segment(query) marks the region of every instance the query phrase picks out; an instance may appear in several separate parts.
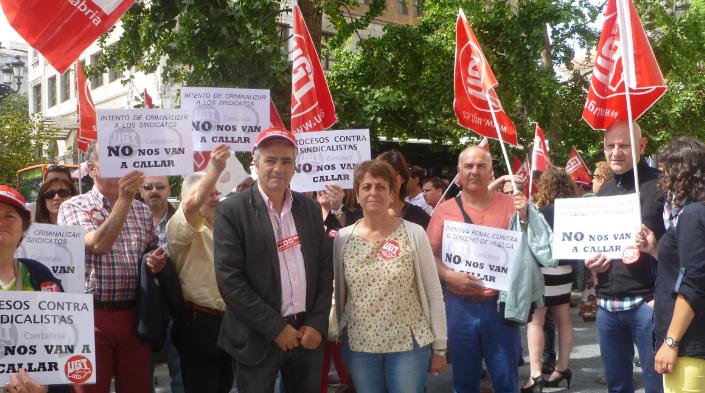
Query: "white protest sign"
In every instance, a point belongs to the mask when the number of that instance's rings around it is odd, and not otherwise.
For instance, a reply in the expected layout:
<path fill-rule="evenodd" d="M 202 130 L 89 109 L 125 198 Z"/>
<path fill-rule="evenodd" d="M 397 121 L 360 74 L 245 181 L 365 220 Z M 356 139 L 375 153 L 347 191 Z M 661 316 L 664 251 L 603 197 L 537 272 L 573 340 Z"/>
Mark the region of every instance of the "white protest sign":
<path fill-rule="evenodd" d="M 76 294 L 49 292 L 4 291 L 0 305 L 0 387 L 10 381 L 11 373 L 17 373 L 22 366 L 38 384 L 61 384 L 96 383 L 93 296 L 89 294 Z"/>
<path fill-rule="evenodd" d="M 147 176 L 160 176 L 183 175 L 193 173 L 193 155 L 189 113 L 176 109 L 123 109 L 119 110 L 97 110 L 97 123 L 100 169 L 101 176 L 111 178 L 121 177 L 132 170 L 140 170 Z"/>
<path fill-rule="evenodd" d="M 291 188 L 297 192 L 319 191 L 324 189 L 327 184 L 336 184 L 345 189 L 352 189 L 356 165 L 371 158 L 369 130 L 365 129 L 358 130 L 342 130 L 318 132 L 296 133 L 298 152 L 295 174 L 291 182 Z"/>
<path fill-rule="evenodd" d="M 497 290 L 505 291 L 510 287 L 509 279 L 523 234 L 520 232 L 445 220 L 442 242 L 442 259 L 445 266 L 455 271 L 469 273 L 481 279 L 485 287 Z"/>
<path fill-rule="evenodd" d="M 24 238 L 17 249 L 15 256 L 19 258 L 26 258 L 36 260 L 47 266 L 56 277 L 61 280 L 65 292 L 78 293 L 85 293 L 85 251 L 84 236 L 85 230 L 80 226 L 65 226 L 37 223 L 32 223 Z"/>
<path fill-rule="evenodd" d="M 251 152 L 256 138 L 259 132 L 270 127 L 270 92 L 266 89 L 252 89 L 201 87 L 181 87 L 181 108 L 191 115 L 192 134 L 194 151 L 211 151 L 218 143 L 223 143 L 231 147 L 232 151 Z"/>
<path fill-rule="evenodd" d="M 641 224 L 638 199 L 637 194 L 629 194 L 615 196 L 560 199 L 555 199 L 554 216 L 553 259 L 585 259 L 600 253 L 611 259 L 631 258 L 638 253 L 635 244 L 635 235 L 640 229 Z"/>

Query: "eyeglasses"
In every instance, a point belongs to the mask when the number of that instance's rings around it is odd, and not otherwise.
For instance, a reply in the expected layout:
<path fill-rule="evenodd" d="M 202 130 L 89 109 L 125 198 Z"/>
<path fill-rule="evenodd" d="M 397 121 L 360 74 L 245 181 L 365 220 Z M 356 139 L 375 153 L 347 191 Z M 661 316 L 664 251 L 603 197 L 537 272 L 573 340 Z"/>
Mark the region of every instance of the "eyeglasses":
<path fill-rule="evenodd" d="M 47 190 L 43 195 L 45 199 L 49 200 L 54 199 L 57 194 L 61 198 L 66 198 L 71 196 L 71 191 L 67 189 L 61 189 L 57 190 Z"/>
<path fill-rule="evenodd" d="M 143 185 L 143 189 L 146 191 L 151 191 L 155 188 L 157 189 L 155 190 L 161 191 L 167 188 L 167 187 L 168 186 L 163 183 L 157 183 L 153 184 L 151 183 L 147 183 Z"/>

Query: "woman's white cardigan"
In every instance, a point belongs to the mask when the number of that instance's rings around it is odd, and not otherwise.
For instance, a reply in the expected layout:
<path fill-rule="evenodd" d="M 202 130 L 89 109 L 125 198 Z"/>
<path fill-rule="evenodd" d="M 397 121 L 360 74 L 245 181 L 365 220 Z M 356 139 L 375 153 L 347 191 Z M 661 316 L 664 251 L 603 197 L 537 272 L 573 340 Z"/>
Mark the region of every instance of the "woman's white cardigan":
<path fill-rule="evenodd" d="M 417 224 L 402 220 L 409 237 L 412 250 L 415 274 L 423 313 L 432 331 L 434 338 L 432 345 L 433 350 L 447 350 L 447 324 L 443 296 L 434 256 L 427 236 L 423 228 Z M 334 301 L 335 313 L 335 320 L 331 322 L 338 326 L 337 333 L 344 328 L 341 324 L 344 309 L 347 299 L 347 288 L 344 275 L 343 260 L 345 247 L 353 232 L 354 224 L 339 230 L 334 240 L 334 271 L 335 293 Z"/>

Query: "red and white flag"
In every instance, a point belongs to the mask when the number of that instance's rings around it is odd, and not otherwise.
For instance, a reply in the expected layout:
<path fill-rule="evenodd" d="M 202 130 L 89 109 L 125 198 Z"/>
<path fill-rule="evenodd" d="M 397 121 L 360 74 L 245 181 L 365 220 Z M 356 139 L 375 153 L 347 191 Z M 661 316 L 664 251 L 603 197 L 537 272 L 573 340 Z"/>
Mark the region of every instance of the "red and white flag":
<path fill-rule="evenodd" d="M 336 121 L 335 107 L 319 59 L 318 54 L 312 41 L 298 4 L 294 1 L 293 12 L 293 50 L 291 110 L 291 132 L 323 131 L 331 127 Z"/>
<path fill-rule="evenodd" d="M 501 133 L 503 141 L 512 145 L 518 145 L 517 135 L 515 126 L 506 114 L 494 89 L 498 84 L 477 40 L 462 10 L 458 14 L 456 29 L 456 43 L 454 81 L 454 109 L 460 125 L 488 138 L 499 139 L 492 115 L 493 111 Z"/>
<path fill-rule="evenodd" d="M 580 155 L 574 147 L 572 147 L 568 160 L 565 167 L 567 172 L 576 183 L 583 185 L 587 185 L 592 183 L 592 178 L 590 170 L 584 162 Z"/>
<path fill-rule="evenodd" d="M 524 193 L 528 198 L 530 185 L 530 175 L 531 171 L 528 156 L 525 159 L 523 163 L 515 156 L 513 156 L 512 171 L 514 174 L 516 183 L 524 185 L 523 186 Z M 537 186 L 535 183 L 532 188 L 533 188 L 532 192 L 535 193 Z"/>
<path fill-rule="evenodd" d="M 154 108 L 154 106 L 152 98 L 148 93 L 146 87 L 144 90 L 144 107 L 150 109 Z"/>
<path fill-rule="evenodd" d="M 550 168 L 551 164 L 545 140 L 544 133 L 537 123 L 535 130 L 535 136 L 533 144 L 532 159 L 532 169 L 538 171 L 543 172 Z"/>
<path fill-rule="evenodd" d="M 87 84 L 85 74 L 81 62 L 76 62 L 76 66 L 75 70 L 76 80 L 78 127 L 76 141 L 78 149 L 83 152 L 87 151 L 90 142 L 97 140 L 96 119 L 96 111 L 91 97 L 90 90 Z"/>
<path fill-rule="evenodd" d="M 480 147 L 485 150 L 485 151 L 490 152 L 490 148 L 489 141 L 487 137 L 484 137 L 480 142 L 478 145 L 478 147 Z"/>
<path fill-rule="evenodd" d="M 272 99 L 270 97 L 270 127 L 272 128 L 276 128 L 287 129 L 284 124 Z"/>
<path fill-rule="evenodd" d="M 626 81 L 628 81 L 633 120 L 637 119 L 657 101 L 667 90 L 663 77 L 632 0 L 608 0 L 602 32 L 598 46 L 590 85 L 582 117 L 596 130 L 607 130 L 614 122 L 628 120 L 626 97 Z"/>
<path fill-rule="evenodd" d="M 51 65 L 61 74 L 65 72 L 84 50 L 103 34 L 108 31 L 132 4 L 133 0 L 0 0 L 0 4 L 9 23 L 24 39 L 29 45 L 42 54 Z"/>

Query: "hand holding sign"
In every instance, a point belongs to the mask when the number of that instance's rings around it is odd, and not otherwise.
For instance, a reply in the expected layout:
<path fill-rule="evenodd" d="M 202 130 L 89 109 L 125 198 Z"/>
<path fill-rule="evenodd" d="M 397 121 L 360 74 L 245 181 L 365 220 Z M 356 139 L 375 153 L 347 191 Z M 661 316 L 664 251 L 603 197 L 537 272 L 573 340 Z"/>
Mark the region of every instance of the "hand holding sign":
<path fill-rule="evenodd" d="M 597 254 L 585 260 L 585 266 L 593 272 L 598 273 L 602 273 L 608 270 L 611 266 L 611 262 L 605 255 L 601 254 Z"/>
<path fill-rule="evenodd" d="M 28 374 L 24 369 L 20 369 L 19 375 L 17 374 L 11 374 L 11 381 L 6 385 L 6 389 L 11 393 L 46 393 L 49 389 L 45 386 L 39 385 L 30 378 Z"/>
<path fill-rule="evenodd" d="M 650 255 L 655 258 L 657 258 L 657 240 L 654 233 L 646 226 L 642 224 L 642 230 L 636 234 L 636 244 L 640 252 L 644 252 Z"/>
<path fill-rule="evenodd" d="M 118 182 L 119 188 L 119 198 L 124 200 L 131 201 L 136 195 L 140 188 L 144 183 L 145 176 L 144 176 L 143 172 L 136 170 L 132 170 L 124 176 L 120 178 Z"/>
<path fill-rule="evenodd" d="M 485 289 L 482 281 L 480 278 L 476 277 L 471 274 L 463 272 L 458 272 L 450 269 L 446 269 L 442 277 L 452 291 L 461 293 L 470 290 L 480 290 Z"/>
<path fill-rule="evenodd" d="M 227 162 L 231 155 L 230 149 L 227 145 L 223 144 L 218 144 L 211 153 L 210 164 L 212 167 L 220 173 L 226 168 Z"/>

